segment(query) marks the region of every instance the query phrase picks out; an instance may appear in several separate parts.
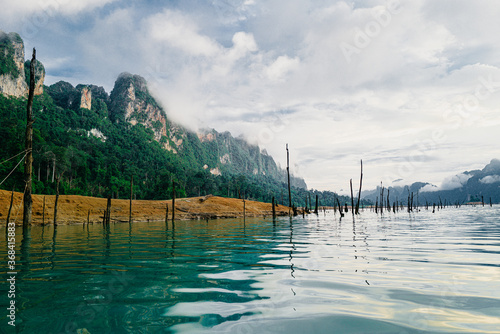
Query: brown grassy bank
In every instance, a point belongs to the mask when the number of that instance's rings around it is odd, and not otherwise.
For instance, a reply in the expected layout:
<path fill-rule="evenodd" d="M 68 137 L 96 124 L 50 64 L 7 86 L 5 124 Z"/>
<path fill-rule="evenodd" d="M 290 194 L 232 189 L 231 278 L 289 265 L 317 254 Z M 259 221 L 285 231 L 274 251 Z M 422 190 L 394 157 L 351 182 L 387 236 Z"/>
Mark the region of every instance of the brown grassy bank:
<path fill-rule="evenodd" d="M 176 220 L 199 219 L 232 218 L 243 217 L 243 200 L 213 196 L 204 197 L 180 198 L 175 201 L 176 208 L 175 215 Z M 90 210 L 90 222 L 102 222 L 107 199 L 101 198 L 73 195 L 59 195 L 57 222 L 62 224 L 81 223 L 87 222 L 87 215 Z M 172 215 L 172 200 L 160 200 L 156 201 L 142 200 L 134 200 L 132 206 L 132 218 L 134 222 L 161 220 L 165 220 L 166 204 L 169 208 L 169 220 Z M 45 197 L 45 223 L 53 223 L 55 195 L 33 195 L 33 224 L 41 224 L 43 212 L 43 197 Z M 129 221 L 129 200 L 119 199 L 113 199 L 111 206 L 111 221 Z M 267 216 L 272 216 L 272 204 L 246 200 L 245 205 L 246 217 Z M 4 224 L 6 220 L 10 203 L 11 192 L 0 189 L 0 223 Z M 22 225 L 22 193 L 14 193 L 14 200 L 10 220 Z M 276 208 L 277 215 L 288 215 L 288 207 L 280 205 Z"/>

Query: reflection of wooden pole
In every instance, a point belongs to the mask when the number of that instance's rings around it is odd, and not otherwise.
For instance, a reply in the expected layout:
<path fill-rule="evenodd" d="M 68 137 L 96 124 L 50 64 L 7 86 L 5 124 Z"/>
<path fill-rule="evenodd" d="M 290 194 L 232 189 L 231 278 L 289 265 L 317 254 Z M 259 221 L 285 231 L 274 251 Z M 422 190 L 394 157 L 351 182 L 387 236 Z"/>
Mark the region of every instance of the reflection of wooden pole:
<path fill-rule="evenodd" d="M 290 209 L 292 206 L 291 192 L 290 179 L 289 161 L 289 155 L 288 144 L 286 144 L 287 158 L 287 169 L 288 185 L 289 203 L 289 216 L 290 214 Z"/>
<path fill-rule="evenodd" d="M 27 106 L 27 119 L 25 139 L 25 145 L 26 155 L 24 173 L 25 183 L 25 187 L 23 201 L 23 226 L 31 225 L 32 219 L 32 171 L 33 157 L 32 153 L 33 137 L 33 118 L 32 107 L 35 85 L 35 75 L 36 51 L 34 47 L 32 57 L 30 68 L 30 82 Z"/>
<path fill-rule="evenodd" d="M 8 227 L 8 226 L 10 219 L 11 212 L 13 204 L 14 196 L 14 187 L 11 194 L 10 204 L 7 217 L 6 223 L 6 227 Z M 7 231 L 7 228 L 6 229 Z"/>
<path fill-rule="evenodd" d="M 175 202 L 176 196 L 175 185 L 175 181 L 172 181 L 173 192 L 172 207 L 172 222 L 176 221 L 175 220 Z"/>

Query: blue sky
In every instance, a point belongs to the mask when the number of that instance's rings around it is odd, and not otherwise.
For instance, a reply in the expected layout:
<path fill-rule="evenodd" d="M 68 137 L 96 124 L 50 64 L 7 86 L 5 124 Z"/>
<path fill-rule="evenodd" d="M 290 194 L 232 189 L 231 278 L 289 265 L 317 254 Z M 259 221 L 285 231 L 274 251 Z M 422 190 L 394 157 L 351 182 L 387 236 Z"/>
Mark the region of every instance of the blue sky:
<path fill-rule="evenodd" d="M 91 83 L 103 86 L 110 92 L 119 73 L 126 71 L 144 76 L 171 118 L 192 129 L 209 127 L 243 136 L 264 148 L 282 165 L 286 164 L 285 144 L 289 143 L 294 173 L 306 179 L 309 187 L 324 190 L 346 191 L 351 177 L 358 183 L 360 158 L 364 160 L 366 188 L 373 188 L 382 181 L 386 185 L 426 181 L 441 186 L 443 180 L 462 171 L 481 168 L 493 158 L 500 158 L 500 116 L 500 5 L 498 1 L 434 0 L 399 1 L 395 0 L 340 1 L 284 0 L 138 1 L 105 0 L 21 0 L 2 4 L 0 30 L 20 32 L 27 50 L 36 45 L 38 57 L 45 65 L 47 73 L 46 85 L 63 79 L 74 84 Z"/>

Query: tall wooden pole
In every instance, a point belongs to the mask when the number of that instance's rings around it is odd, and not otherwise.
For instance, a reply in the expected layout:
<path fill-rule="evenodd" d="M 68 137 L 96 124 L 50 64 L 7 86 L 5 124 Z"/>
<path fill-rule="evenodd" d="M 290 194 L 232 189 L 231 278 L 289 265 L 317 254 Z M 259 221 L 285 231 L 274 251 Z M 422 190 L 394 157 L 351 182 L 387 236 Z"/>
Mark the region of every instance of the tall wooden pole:
<path fill-rule="evenodd" d="M 35 85 L 35 73 L 36 51 L 34 47 L 32 57 L 30 68 L 30 82 L 27 109 L 27 119 L 25 139 L 25 145 L 26 155 L 24 173 L 25 183 L 25 187 L 23 201 L 23 226 L 25 227 L 31 224 L 32 220 L 32 171 L 33 157 L 32 153 L 33 137 L 33 118 L 32 107 Z"/>
<path fill-rule="evenodd" d="M 10 204 L 9 206 L 8 213 L 6 221 L 6 231 L 8 231 L 8 227 L 10 220 L 11 213 L 14 199 L 14 187 L 11 193 Z"/>
<path fill-rule="evenodd" d="M 289 161 L 289 155 L 288 144 L 286 144 L 287 158 L 287 169 L 288 185 L 289 203 L 289 216 L 290 214 L 290 209 L 292 206 L 291 189 L 290 182 L 290 178 Z"/>
<path fill-rule="evenodd" d="M 54 226 L 58 225 L 57 224 L 57 213 L 59 194 L 59 186 L 61 175 L 58 175 L 56 179 L 56 192 L 54 210 Z"/>
<path fill-rule="evenodd" d="M 354 196 L 352 192 L 352 178 L 349 182 L 349 183 L 351 187 L 351 212 L 354 218 L 354 213 L 355 209 L 354 204 Z"/>
<path fill-rule="evenodd" d="M 274 221 L 276 218 L 275 202 L 275 199 L 273 195 L 272 200 L 272 215 Z M 490 197 L 490 201 L 491 203 L 491 199 Z"/>
<path fill-rule="evenodd" d="M 362 159 L 361 162 L 361 167 L 360 184 L 358 196 L 356 207 L 356 214 L 359 214 L 360 201 L 361 197 L 362 184 L 363 174 L 363 168 Z"/>

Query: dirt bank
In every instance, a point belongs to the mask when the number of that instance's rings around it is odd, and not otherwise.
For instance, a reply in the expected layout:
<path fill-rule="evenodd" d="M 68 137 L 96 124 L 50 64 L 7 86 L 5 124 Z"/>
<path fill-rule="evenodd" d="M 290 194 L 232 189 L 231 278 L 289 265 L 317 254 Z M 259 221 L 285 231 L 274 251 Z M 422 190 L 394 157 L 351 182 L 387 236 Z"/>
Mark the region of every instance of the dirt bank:
<path fill-rule="evenodd" d="M 243 217 L 243 200 L 213 196 L 182 198 L 176 200 L 175 218 L 180 220 L 189 219 L 224 218 Z M 90 222 L 102 222 L 107 199 L 101 198 L 73 195 L 59 195 L 57 221 L 62 224 L 81 223 L 87 222 L 87 216 L 90 211 Z M 166 206 L 168 206 L 170 220 L 172 215 L 172 200 L 151 201 L 145 200 L 134 200 L 132 206 L 132 221 L 165 220 Z M 33 224 L 41 224 L 43 215 L 43 199 L 45 196 L 45 223 L 53 223 L 55 195 L 33 195 Z M 272 216 L 272 205 L 268 203 L 246 200 L 245 205 L 246 217 Z M 129 200 L 113 199 L 111 206 L 111 221 L 129 221 Z M 0 189 L 0 225 L 5 223 L 10 203 L 11 192 Z M 22 193 L 14 193 L 14 200 L 10 219 L 18 224 L 22 224 Z M 277 215 L 288 215 L 288 207 L 279 205 L 276 209 Z"/>

